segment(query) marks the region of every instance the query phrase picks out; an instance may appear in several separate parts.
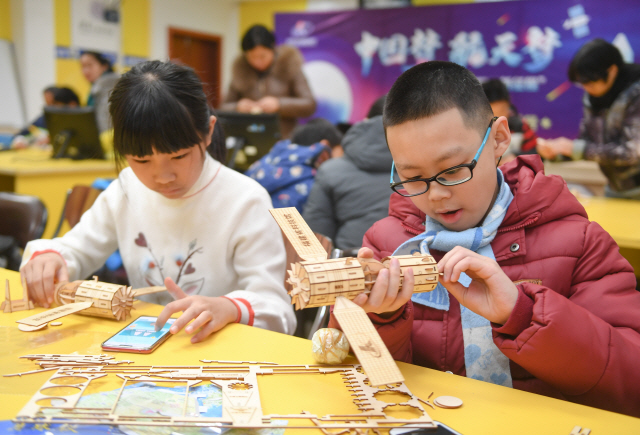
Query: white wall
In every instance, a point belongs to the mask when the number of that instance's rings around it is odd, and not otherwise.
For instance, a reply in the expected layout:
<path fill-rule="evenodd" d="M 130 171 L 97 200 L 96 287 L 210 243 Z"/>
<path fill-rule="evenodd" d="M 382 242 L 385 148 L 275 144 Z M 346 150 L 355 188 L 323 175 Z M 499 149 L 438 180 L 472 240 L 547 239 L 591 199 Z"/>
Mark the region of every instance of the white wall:
<path fill-rule="evenodd" d="M 307 10 L 312 11 L 331 11 L 338 10 L 355 9 L 359 8 L 359 0 L 307 0 Z"/>
<path fill-rule="evenodd" d="M 15 48 L 21 87 L 28 122 L 41 114 L 44 103 L 42 92 L 45 87 L 55 84 L 55 52 L 54 13 L 53 0 L 11 0 L 11 14 L 12 36 Z"/>
<path fill-rule="evenodd" d="M 239 10 L 237 2 L 233 0 L 151 0 L 151 58 L 164 60 L 168 58 L 168 27 L 176 27 L 218 35 L 223 38 L 222 61 L 222 85 L 221 94 L 225 94 L 230 78 L 231 67 L 234 59 L 240 52 L 240 38 L 238 34 Z"/>

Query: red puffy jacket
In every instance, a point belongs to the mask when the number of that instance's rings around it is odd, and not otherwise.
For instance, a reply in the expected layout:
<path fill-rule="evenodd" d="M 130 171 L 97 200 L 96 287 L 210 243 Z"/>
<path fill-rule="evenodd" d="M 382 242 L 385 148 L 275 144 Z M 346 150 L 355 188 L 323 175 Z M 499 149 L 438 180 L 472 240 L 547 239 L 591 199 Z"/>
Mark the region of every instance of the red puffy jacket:
<path fill-rule="evenodd" d="M 508 277 L 517 284 L 519 295 L 513 312 L 505 325 L 492 324 L 494 342 L 509 359 L 514 388 L 640 417 L 640 292 L 635 290 L 636 280 L 631 265 L 620 255 L 617 244 L 597 223 L 589 222 L 585 210 L 570 192 L 561 177 L 544 175 L 542 163 L 537 155 L 521 157 L 500 168 L 515 197 L 491 245 L 497 261 Z M 465 371 L 462 328 L 459 302 L 451 296 L 450 311 L 442 311 L 409 302 L 389 320 L 374 315 L 370 316 L 395 359 L 464 376 Z M 389 216 L 375 224 L 366 232 L 363 244 L 372 249 L 378 259 L 389 255 L 404 241 L 424 231 L 425 215 L 407 198 L 392 194 Z M 338 326 L 333 316 L 330 325 Z M 443 253 L 432 252 L 438 259 Z"/>

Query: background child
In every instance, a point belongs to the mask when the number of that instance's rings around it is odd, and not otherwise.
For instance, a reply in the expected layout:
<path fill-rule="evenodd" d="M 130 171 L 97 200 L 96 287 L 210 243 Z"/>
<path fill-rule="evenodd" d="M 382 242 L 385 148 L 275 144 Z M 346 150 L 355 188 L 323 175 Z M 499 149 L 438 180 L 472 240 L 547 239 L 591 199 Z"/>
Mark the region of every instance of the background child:
<path fill-rule="evenodd" d="M 396 359 L 477 379 L 640 417 L 640 375 L 636 368 L 640 353 L 640 294 L 635 289 L 635 277 L 630 264 L 619 254 L 617 244 L 598 224 L 589 222 L 585 211 L 558 176 L 545 177 L 539 156 L 522 156 L 496 170 L 497 163 L 511 141 L 506 118 L 492 119 L 492 111 L 477 79 L 467 69 L 453 63 L 434 61 L 417 65 L 401 75 L 388 94 L 383 117 L 388 142 L 397 170 L 392 188 L 401 195 L 392 195 L 390 216 L 376 223 L 365 235 L 364 246 L 359 255 L 381 257 L 391 254 L 430 253 L 437 258 L 442 283 L 432 292 L 412 295 L 413 273 L 407 272 L 399 292 L 399 264 L 393 260 L 389 271 L 382 270 L 370 295 L 360 295 L 354 300 L 370 314 L 383 339 Z"/>
<path fill-rule="evenodd" d="M 40 304 L 46 306 L 51 303 L 55 281 L 82 279 L 98 268 L 115 249 L 119 247 L 130 282 L 134 288 L 165 284 L 171 292 L 150 295 L 149 300 L 165 304 L 175 298 L 159 316 L 158 325 L 162 325 L 171 314 L 182 310 L 182 315 L 170 329 L 175 334 L 190 321 L 195 320 L 185 330 L 190 333 L 202 328 L 191 340 L 196 343 L 231 321 L 292 334 L 296 324 L 289 298 L 284 289 L 285 251 L 280 231 L 268 211 L 271 206 L 268 194 L 259 184 L 212 159 L 206 152 L 216 121 L 210 114 L 200 80 L 192 69 L 167 62 L 149 61 L 135 66 L 117 83 L 110 97 L 110 110 L 114 125 L 114 147 L 119 162 L 126 160 L 128 165 L 100 196 L 75 227 L 63 237 L 52 240 L 38 240 L 27 244 L 21 269 L 31 296 Z"/>
<path fill-rule="evenodd" d="M 510 94 L 505 84 L 500 79 L 490 79 L 482 84 L 483 89 L 491 106 L 494 115 L 499 117 L 503 116 L 507 118 L 510 132 L 511 132 L 511 142 L 501 161 L 502 164 L 509 162 L 518 155 L 527 154 L 535 154 L 538 137 L 525 120 L 520 116 L 516 107 L 511 103 Z"/>
<path fill-rule="evenodd" d="M 291 140 L 282 140 L 275 144 L 267 154 L 252 164 L 245 174 L 259 182 L 270 194 L 274 207 L 296 207 L 301 214 L 314 183 L 316 172 L 322 163 L 331 157 L 332 149 L 339 147 L 343 136 L 332 123 L 322 118 L 316 118 L 311 120 L 306 124 L 295 128 Z"/>

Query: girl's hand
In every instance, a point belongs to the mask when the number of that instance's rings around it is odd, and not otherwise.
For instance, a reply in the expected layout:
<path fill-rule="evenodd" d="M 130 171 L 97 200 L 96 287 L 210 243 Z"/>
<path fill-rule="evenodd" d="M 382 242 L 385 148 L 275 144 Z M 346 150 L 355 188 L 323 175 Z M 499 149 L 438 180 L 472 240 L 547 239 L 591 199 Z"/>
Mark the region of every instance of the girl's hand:
<path fill-rule="evenodd" d="M 186 325 L 185 332 L 190 334 L 200 328 L 199 332 L 192 337 L 191 342 L 196 343 L 205 339 L 208 335 L 221 329 L 228 324 L 236 320 L 238 312 L 236 306 L 229 299 L 222 297 L 187 296 L 177 284 L 170 278 L 165 278 L 165 285 L 170 293 L 176 300 L 170 303 L 163 309 L 156 322 L 156 330 L 160 330 L 173 313 L 182 311 L 183 313 L 170 328 L 171 334 L 176 334 Z"/>
<path fill-rule="evenodd" d="M 360 306 L 367 312 L 373 312 L 384 316 L 389 316 L 405 305 L 409 300 L 413 293 L 414 281 L 413 270 L 409 269 L 405 271 L 402 289 L 400 289 L 400 266 L 397 259 L 391 259 L 389 269 L 384 268 L 380 271 L 369 295 L 361 294 L 356 297 L 353 302 Z M 373 258 L 373 252 L 368 248 L 361 248 L 358 253 L 358 258 Z"/>
<path fill-rule="evenodd" d="M 443 273 L 440 281 L 447 289 L 462 305 L 492 322 L 503 325 L 507 321 L 515 305 L 518 295 L 518 289 L 502 270 L 497 262 L 464 248 L 457 246 L 445 255 L 438 264 L 438 270 Z M 458 282 L 461 272 L 465 273 L 473 280 L 467 289 Z"/>
<path fill-rule="evenodd" d="M 48 308 L 53 302 L 56 282 L 69 281 L 68 269 L 62 256 L 57 253 L 49 252 L 38 255 L 26 263 L 20 270 L 21 276 L 26 285 L 29 297 L 33 299 L 35 303 L 43 307 Z"/>

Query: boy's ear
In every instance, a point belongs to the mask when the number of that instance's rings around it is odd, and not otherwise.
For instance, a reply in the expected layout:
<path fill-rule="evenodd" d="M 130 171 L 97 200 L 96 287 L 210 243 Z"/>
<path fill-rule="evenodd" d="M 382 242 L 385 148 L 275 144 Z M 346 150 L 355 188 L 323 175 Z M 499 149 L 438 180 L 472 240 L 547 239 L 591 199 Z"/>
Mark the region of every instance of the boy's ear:
<path fill-rule="evenodd" d="M 495 145 L 494 154 L 497 162 L 499 157 L 501 157 L 507 150 L 511 142 L 511 134 L 509 129 L 507 117 L 501 116 L 494 122 L 493 127 L 495 134 Z"/>

